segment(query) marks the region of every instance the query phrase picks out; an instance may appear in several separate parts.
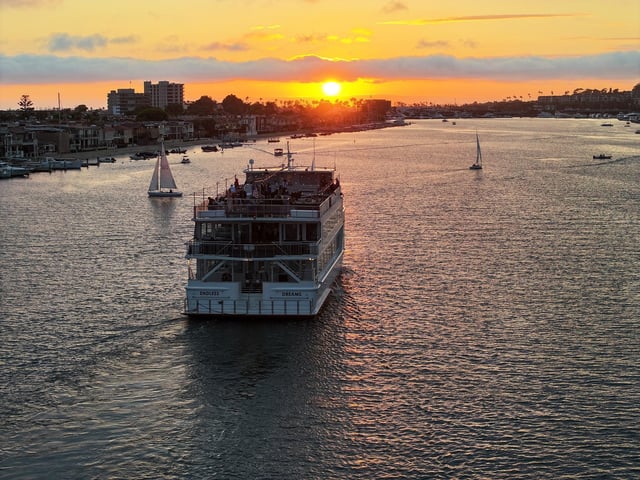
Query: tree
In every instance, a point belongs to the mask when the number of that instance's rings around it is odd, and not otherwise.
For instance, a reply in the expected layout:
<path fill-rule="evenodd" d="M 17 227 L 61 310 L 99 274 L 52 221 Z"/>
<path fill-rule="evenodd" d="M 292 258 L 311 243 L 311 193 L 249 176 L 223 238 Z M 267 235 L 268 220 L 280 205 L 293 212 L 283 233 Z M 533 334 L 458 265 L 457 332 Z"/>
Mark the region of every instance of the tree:
<path fill-rule="evenodd" d="M 165 111 L 169 116 L 176 117 L 181 115 L 184 113 L 184 109 L 182 104 L 178 103 L 173 103 L 175 104 L 170 104 L 166 106 Z"/>
<path fill-rule="evenodd" d="M 229 94 L 223 99 L 222 104 L 224 111 L 229 114 L 236 115 L 244 114 L 246 110 L 245 103 L 240 99 L 233 94 Z"/>
<path fill-rule="evenodd" d="M 19 106 L 21 111 L 26 112 L 32 111 L 34 110 L 33 103 L 30 98 L 30 96 L 25 94 L 21 96 L 20 100 L 18 103 Z"/>
<path fill-rule="evenodd" d="M 273 115 L 277 113 L 278 113 L 278 108 L 276 103 L 275 102 L 267 101 L 265 107 L 265 114 L 269 115 Z"/>
<path fill-rule="evenodd" d="M 148 108 L 143 110 L 137 114 L 136 119 L 139 121 L 160 121 L 167 120 L 168 116 L 166 112 L 159 108 Z"/>
<path fill-rule="evenodd" d="M 213 114 L 217 103 L 208 96 L 201 96 L 199 99 L 188 105 L 187 109 L 187 113 L 191 115 L 205 116 Z"/>
<path fill-rule="evenodd" d="M 74 120 L 81 120 L 85 115 L 88 110 L 87 106 L 83 104 L 76 106 L 70 114 L 70 117 Z"/>

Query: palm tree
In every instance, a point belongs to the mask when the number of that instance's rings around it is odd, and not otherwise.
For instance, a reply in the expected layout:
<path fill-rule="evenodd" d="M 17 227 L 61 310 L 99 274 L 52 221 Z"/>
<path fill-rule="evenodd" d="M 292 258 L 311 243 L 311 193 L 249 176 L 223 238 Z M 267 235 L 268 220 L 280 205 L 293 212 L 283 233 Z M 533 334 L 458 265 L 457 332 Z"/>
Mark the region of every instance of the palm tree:
<path fill-rule="evenodd" d="M 19 106 L 21 111 L 25 112 L 33 110 L 33 103 L 31 100 L 29 95 L 23 94 L 25 95 L 21 95 L 20 101 L 18 103 Z"/>

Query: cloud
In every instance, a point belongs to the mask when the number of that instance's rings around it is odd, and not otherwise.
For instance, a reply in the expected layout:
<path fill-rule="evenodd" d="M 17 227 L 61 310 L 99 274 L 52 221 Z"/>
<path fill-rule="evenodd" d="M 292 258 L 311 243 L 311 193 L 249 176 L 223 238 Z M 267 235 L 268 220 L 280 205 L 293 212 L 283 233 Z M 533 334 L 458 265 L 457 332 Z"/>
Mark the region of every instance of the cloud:
<path fill-rule="evenodd" d="M 440 40 L 436 41 L 420 40 L 417 45 L 417 48 L 421 49 L 430 48 L 437 48 L 442 49 L 449 48 L 450 46 L 449 42 Z"/>
<path fill-rule="evenodd" d="M 134 35 L 130 35 L 128 36 L 111 38 L 108 43 L 117 44 L 129 44 L 137 42 L 138 38 L 138 37 Z"/>
<path fill-rule="evenodd" d="M 88 51 L 92 51 L 99 47 L 103 47 L 107 45 L 107 39 L 101 35 L 97 34 L 83 37 L 70 35 L 65 33 L 57 33 L 51 35 L 48 42 L 48 49 L 53 52 L 66 51 L 77 49 Z"/>
<path fill-rule="evenodd" d="M 247 44 L 240 42 L 230 43 L 216 42 L 212 42 L 202 47 L 206 50 L 217 51 L 247 51 L 249 48 Z"/>
<path fill-rule="evenodd" d="M 61 0 L 0 0 L 0 7 L 15 8 L 28 8 L 52 6 L 61 3 Z"/>
<path fill-rule="evenodd" d="M 383 7 L 382 10 L 385 13 L 393 13 L 399 11 L 403 11 L 408 10 L 408 8 L 405 3 L 395 0 L 387 2 Z"/>
<path fill-rule="evenodd" d="M 269 58 L 243 62 L 222 61 L 215 58 L 185 57 L 155 61 L 132 58 L 107 58 L 59 57 L 52 55 L 0 55 L 0 84 L 46 84 L 113 81 L 128 81 L 132 79 L 167 78 L 184 83 L 235 80 L 251 80 L 285 82 L 290 81 L 307 82 L 318 81 L 330 75 L 345 81 L 360 79 L 387 81 L 406 79 L 478 79 L 508 81 L 595 78 L 608 79 L 640 79 L 640 51 L 628 51 L 582 56 L 548 57 L 527 56 L 523 57 L 465 58 L 443 55 L 437 55 L 358 60 L 334 60 L 312 56 L 299 57 L 288 60 Z"/>
<path fill-rule="evenodd" d="M 108 38 L 100 34 L 95 34 L 87 36 L 75 36 L 64 33 L 55 33 L 49 36 L 47 43 L 47 47 L 50 52 L 66 52 L 74 50 L 80 50 L 90 52 L 102 47 L 106 47 L 109 43 L 120 44 L 135 43 L 136 37 L 132 35 L 131 36 Z"/>
<path fill-rule="evenodd" d="M 497 14 L 492 15 L 464 16 L 427 19 L 401 20 L 378 22 L 381 25 L 403 25 L 420 26 L 444 23 L 454 23 L 480 21 L 509 20 L 520 19 L 544 19 L 560 17 L 569 17 L 580 16 L 577 14 Z"/>
<path fill-rule="evenodd" d="M 363 29 L 357 29 L 352 31 L 350 36 L 343 36 L 320 33 L 299 35 L 289 39 L 289 42 L 301 44 L 316 44 L 328 42 L 333 43 L 351 44 L 356 43 L 366 43 L 370 42 L 370 32 Z"/>
<path fill-rule="evenodd" d="M 282 27 L 279 25 L 268 25 L 266 26 L 256 26 L 252 27 L 250 32 L 246 33 L 243 38 L 250 40 L 256 40 L 262 42 L 266 41 L 279 40 L 283 39 L 284 35 L 276 31 Z"/>

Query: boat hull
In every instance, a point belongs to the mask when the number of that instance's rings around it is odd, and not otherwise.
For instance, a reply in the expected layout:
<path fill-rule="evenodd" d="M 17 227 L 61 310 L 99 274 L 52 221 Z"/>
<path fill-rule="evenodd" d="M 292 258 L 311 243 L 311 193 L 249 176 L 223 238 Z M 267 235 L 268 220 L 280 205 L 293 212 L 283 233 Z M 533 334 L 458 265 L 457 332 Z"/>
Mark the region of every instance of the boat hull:
<path fill-rule="evenodd" d="M 241 293 L 241 284 L 232 282 L 204 282 L 189 280 L 186 289 L 186 295 L 184 313 L 190 317 L 207 318 L 312 318 L 318 315 L 330 294 L 334 283 L 341 271 L 343 256 L 341 252 L 318 284 L 303 284 L 292 287 L 290 283 L 273 283 L 266 285 L 263 294 L 247 294 Z"/>
<path fill-rule="evenodd" d="M 182 192 L 177 192 L 153 191 L 149 191 L 147 196 L 154 198 L 161 198 L 178 197 L 182 197 Z"/>

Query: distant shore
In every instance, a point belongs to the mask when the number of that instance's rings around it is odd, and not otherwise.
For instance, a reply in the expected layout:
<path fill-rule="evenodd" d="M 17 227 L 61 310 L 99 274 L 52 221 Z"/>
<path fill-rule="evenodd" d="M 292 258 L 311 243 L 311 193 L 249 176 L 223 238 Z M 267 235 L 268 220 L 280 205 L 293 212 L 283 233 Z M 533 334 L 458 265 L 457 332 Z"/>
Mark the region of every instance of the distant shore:
<path fill-rule="evenodd" d="M 80 159 L 92 159 L 98 157 L 102 158 L 105 157 L 129 156 L 137 152 L 150 151 L 155 151 L 159 149 L 159 142 L 145 145 L 128 146 L 120 148 L 104 148 L 93 150 L 87 150 L 79 152 L 72 152 L 49 155 L 57 158 Z M 218 145 L 225 140 L 218 138 L 202 138 L 185 141 L 177 140 L 165 141 L 165 149 L 169 150 L 177 148 L 185 148 L 203 145 Z M 293 134 L 295 132 L 279 132 L 281 133 L 259 134 L 247 138 L 246 142 L 252 142 L 274 137 L 285 137 Z"/>
<path fill-rule="evenodd" d="M 79 152 L 72 152 L 55 154 L 56 158 L 83 159 L 90 159 L 98 157 L 102 158 L 105 157 L 129 156 L 137 152 L 148 151 L 154 151 L 158 150 L 160 143 L 155 144 L 130 146 L 119 148 L 105 148 L 93 150 L 87 150 Z M 185 148 L 212 143 L 217 144 L 220 140 L 213 139 L 201 138 L 201 139 L 185 141 L 175 141 L 165 142 L 165 149 L 170 150 L 176 148 Z"/>
<path fill-rule="evenodd" d="M 154 152 L 158 150 L 160 143 L 156 142 L 145 145 L 126 146 L 121 148 L 103 148 L 92 150 L 86 150 L 78 152 L 56 153 L 46 155 L 53 156 L 60 159 L 77 159 L 86 160 L 98 158 L 122 156 L 124 155 L 129 156 L 137 152 L 150 151 Z M 165 141 L 165 149 L 169 150 L 177 148 L 183 148 L 204 145 L 217 145 L 231 140 L 212 137 L 203 137 L 205 138 L 192 139 L 187 141 L 177 140 L 173 140 Z M 300 136 L 310 136 L 297 131 L 286 131 L 280 132 L 263 133 L 251 136 L 246 138 L 242 143 L 249 143 L 274 138 Z M 340 130 L 333 131 L 330 133 L 342 133 L 365 130 L 403 126 L 410 125 L 410 123 L 397 124 L 384 122 L 371 124 L 354 126 Z"/>

